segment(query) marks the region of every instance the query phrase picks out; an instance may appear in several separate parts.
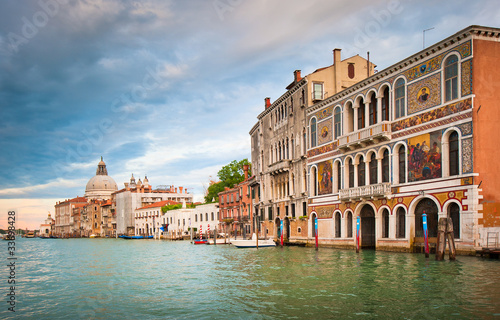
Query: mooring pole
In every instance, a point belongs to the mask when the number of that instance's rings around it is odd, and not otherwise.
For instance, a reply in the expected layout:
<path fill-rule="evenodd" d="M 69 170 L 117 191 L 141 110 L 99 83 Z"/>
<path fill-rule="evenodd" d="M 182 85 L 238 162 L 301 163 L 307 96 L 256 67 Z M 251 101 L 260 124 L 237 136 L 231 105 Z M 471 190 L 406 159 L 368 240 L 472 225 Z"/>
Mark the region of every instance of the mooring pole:
<path fill-rule="evenodd" d="M 456 252 L 455 248 L 453 224 L 452 220 L 449 216 L 446 220 L 447 220 L 446 236 L 448 241 L 449 247 L 449 259 L 451 260 L 455 260 L 456 258 Z"/>
<path fill-rule="evenodd" d="M 315 216 L 314 221 L 315 240 L 315 248 L 317 252 L 318 249 L 318 220 L 317 216 Z"/>
<path fill-rule="evenodd" d="M 360 216 L 358 216 L 356 222 L 356 253 L 359 253 L 360 245 Z"/>
<path fill-rule="evenodd" d="M 424 211 L 423 216 L 422 214 L 423 226 L 424 237 L 425 249 L 425 257 L 428 258 L 429 256 L 429 252 L 428 235 L 427 216 Z"/>
<path fill-rule="evenodd" d="M 284 238 L 283 233 L 284 235 L 283 228 L 284 221 L 283 218 L 280 222 L 280 239 L 281 247 L 283 247 Z"/>
<path fill-rule="evenodd" d="M 446 246 L 446 227 L 447 223 L 446 218 L 440 218 L 439 220 L 438 227 L 438 231 L 436 249 L 436 255 L 435 257 L 437 261 L 440 261 L 444 259 L 444 257 Z"/>
<path fill-rule="evenodd" d="M 214 231 L 214 245 L 216 245 L 217 237 L 217 226 L 215 226 Z"/>

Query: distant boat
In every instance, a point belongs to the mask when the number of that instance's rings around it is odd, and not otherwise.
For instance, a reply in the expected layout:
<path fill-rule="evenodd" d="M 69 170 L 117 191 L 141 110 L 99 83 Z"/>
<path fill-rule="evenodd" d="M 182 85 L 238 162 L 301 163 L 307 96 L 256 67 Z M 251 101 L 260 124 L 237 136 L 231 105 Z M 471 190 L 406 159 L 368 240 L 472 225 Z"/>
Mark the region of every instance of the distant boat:
<path fill-rule="evenodd" d="M 201 244 L 206 244 L 208 243 L 207 239 L 192 239 L 194 240 L 194 244 L 196 245 Z"/>
<path fill-rule="evenodd" d="M 27 232 L 25 235 L 25 238 L 35 238 L 35 236 L 34 232 L 30 231 L 31 232 Z"/>
<path fill-rule="evenodd" d="M 99 236 L 95 234 L 92 234 L 88 237 L 91 238 L 95 238 L 99 237 Z"/>
<path fill-rule="evenodd" d="M 120 236 L 119 237 L 119 238 L 128 239 L 151 239 L 153 238 L 152 234 L 151 236 L 130 236 L 122 235 Z"/>
<path fill-rule="evenodd" d="M 261 240 L 259 239 L 257 243 L 257 238 L 255 232 L 250 240 L 237 240 L 231 239 L 231 244 L 238 248 L 256 248 L 258 244 L 259 249 L 261 247 L 275 247 L 276 243 L 271 239 Z"/>

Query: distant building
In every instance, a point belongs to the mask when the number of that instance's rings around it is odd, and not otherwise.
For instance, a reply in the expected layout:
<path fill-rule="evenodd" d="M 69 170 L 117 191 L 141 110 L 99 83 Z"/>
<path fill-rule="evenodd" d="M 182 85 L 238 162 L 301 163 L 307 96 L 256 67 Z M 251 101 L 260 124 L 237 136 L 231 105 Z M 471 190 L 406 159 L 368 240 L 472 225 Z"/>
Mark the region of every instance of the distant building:
<path fill-rule="evenodd" d="M 178 188 L 171 186 L 165 188 L 153 190 L 149 184 L 149 180 L 145 176 L 144 183 L 139 179 L 137 184 L 134 177 L 133 174 L 129 183 L 123 183 L 126 187 L 113 193 L 116 205 L 116 231 L 118 235 L 122 234 L 133 235 L 135 234 L 135 210 L 157 202 L 168 200 L 179 202 L 184 201 L 188 203 L 193 203 L 193 195 L 188 193 L 182 186 Z"/>
<path fill-rule="evenodd" d="M 225 190 L 218 194 L 219 200 L 219 208 L 221 216 L 221 224 L 219 228 L 229 233 L 234 233 L 242 235 L 251 235 L 253 222 L 252 205 L 251 206 L 250 192 L 248 172 L 249 166 L 245 165 L 243 168 L 244 172 L 244 181 L 231 188 L 226 187 Z"/>
<path fill-rule="evenodd" d="M 148 236 L 158 234 L 162 226 L 167 223 L 163 216 L 163 221 L 160 217 L 164 215 L 162 211 L 162 207 L 169 205 L 175 205 L 181 203 L 170 200 L 165 200 L 149 204 L 135 210 L 135 215 L 134 219 L 135 223 L 135 236 Z"/>
<path fill-rule="evenodd" d="M 73 230 L 73 221 L 72 219 L 73 209 L 82 205 L 87 205 L 87 199 L 83 197 L 75 197 L 77 198 L 70 199 L 63 201 L 57 202 L 55 206 L 55 234 L 62 237 L 67 237 L 72 236 L 75 230 Z"/>
<path fill-rule="evenodd" d="M 117 185 L 113 178 L 109 177 L 106 166 L 101 156 L 101 160 L 99 163 L 96 171 L 96 175 L 89 180 L 86 186 L 85 197 L 90 200 L 107 200 L 111 199 L 114 192 L 118 190 Z"/>
<path fill-rule="evenodd" d="M 40 225 L 39 232 L 39 236 L 42 237 L 49 237 L 53 235 L 55 220 L 53 219 L 52 218 L 50 213 L 49 212 L 47 219 Z"/>

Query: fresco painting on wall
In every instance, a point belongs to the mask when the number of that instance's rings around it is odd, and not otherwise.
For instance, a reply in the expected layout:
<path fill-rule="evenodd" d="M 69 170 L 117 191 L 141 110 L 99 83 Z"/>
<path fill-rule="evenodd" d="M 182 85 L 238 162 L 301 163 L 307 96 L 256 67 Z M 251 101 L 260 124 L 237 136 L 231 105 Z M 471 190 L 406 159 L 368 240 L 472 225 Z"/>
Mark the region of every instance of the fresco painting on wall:
<path fill-rule="evenodd" d="M 332 193 L 332 160 L 322 162 L 318 164 L 318 178 L 319 186 L 318 193 L 319 195 L 330 194 Z"/>
<path fill-rule="evenodd" d="M 408 139 L 408 167 L 409 171 L 408 174 L 410 182 L 437 178 L 441 178 L 441 132 L 433 132 Z"/>

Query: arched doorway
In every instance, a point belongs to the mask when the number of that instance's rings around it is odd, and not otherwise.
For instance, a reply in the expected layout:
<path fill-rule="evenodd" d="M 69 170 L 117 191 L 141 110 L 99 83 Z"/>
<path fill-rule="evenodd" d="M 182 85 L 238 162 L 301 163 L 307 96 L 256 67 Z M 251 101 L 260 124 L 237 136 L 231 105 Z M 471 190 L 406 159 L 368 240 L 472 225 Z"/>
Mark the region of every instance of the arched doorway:
<path fill-rule="evenodd" d="M 287 242 L 289 241 L 290 235 L 290 222 L 288 217 L 285 217 L 284 222 L 284 241 Z"/>
<path fill-rule="evenodd" d="M 434 201 L 428 198 L 424 198 L 419 201 L 415 208 L 415 243 L 424 243 L 424 239 L 423 224 L 422 216 L 424 212 L 427 216 L 427 222 L 429 243 L 436 243 L 437 234 L 438 226 L 438 208 Z"/>
<path fill-rule="evenodd" d="M 316 227 L 315 220 L 317 217 L 316 213 L 312 213 L 310 216 L 310 222 L 311 238 L 314 239 L 315 239 L 316 235 Z"/>
<path fill-rule="evenodd" d="M 373 209 L 370 205 L 365 205 L 361 210 L 360 214 L 361 220 L 361 239 L 360 248 L 373 248 L 374 250 L 376 244 L 375 239 L 375 213 Z"/>
<path fill-rule="evenodd" d="M 275 233 L 276 237 L 275 239 L 276 241 L 280 241 L 281 235 L 281 220 L 278 218 L 276 218 L 275 221 L 275 228 L 276 232 Z"/>

